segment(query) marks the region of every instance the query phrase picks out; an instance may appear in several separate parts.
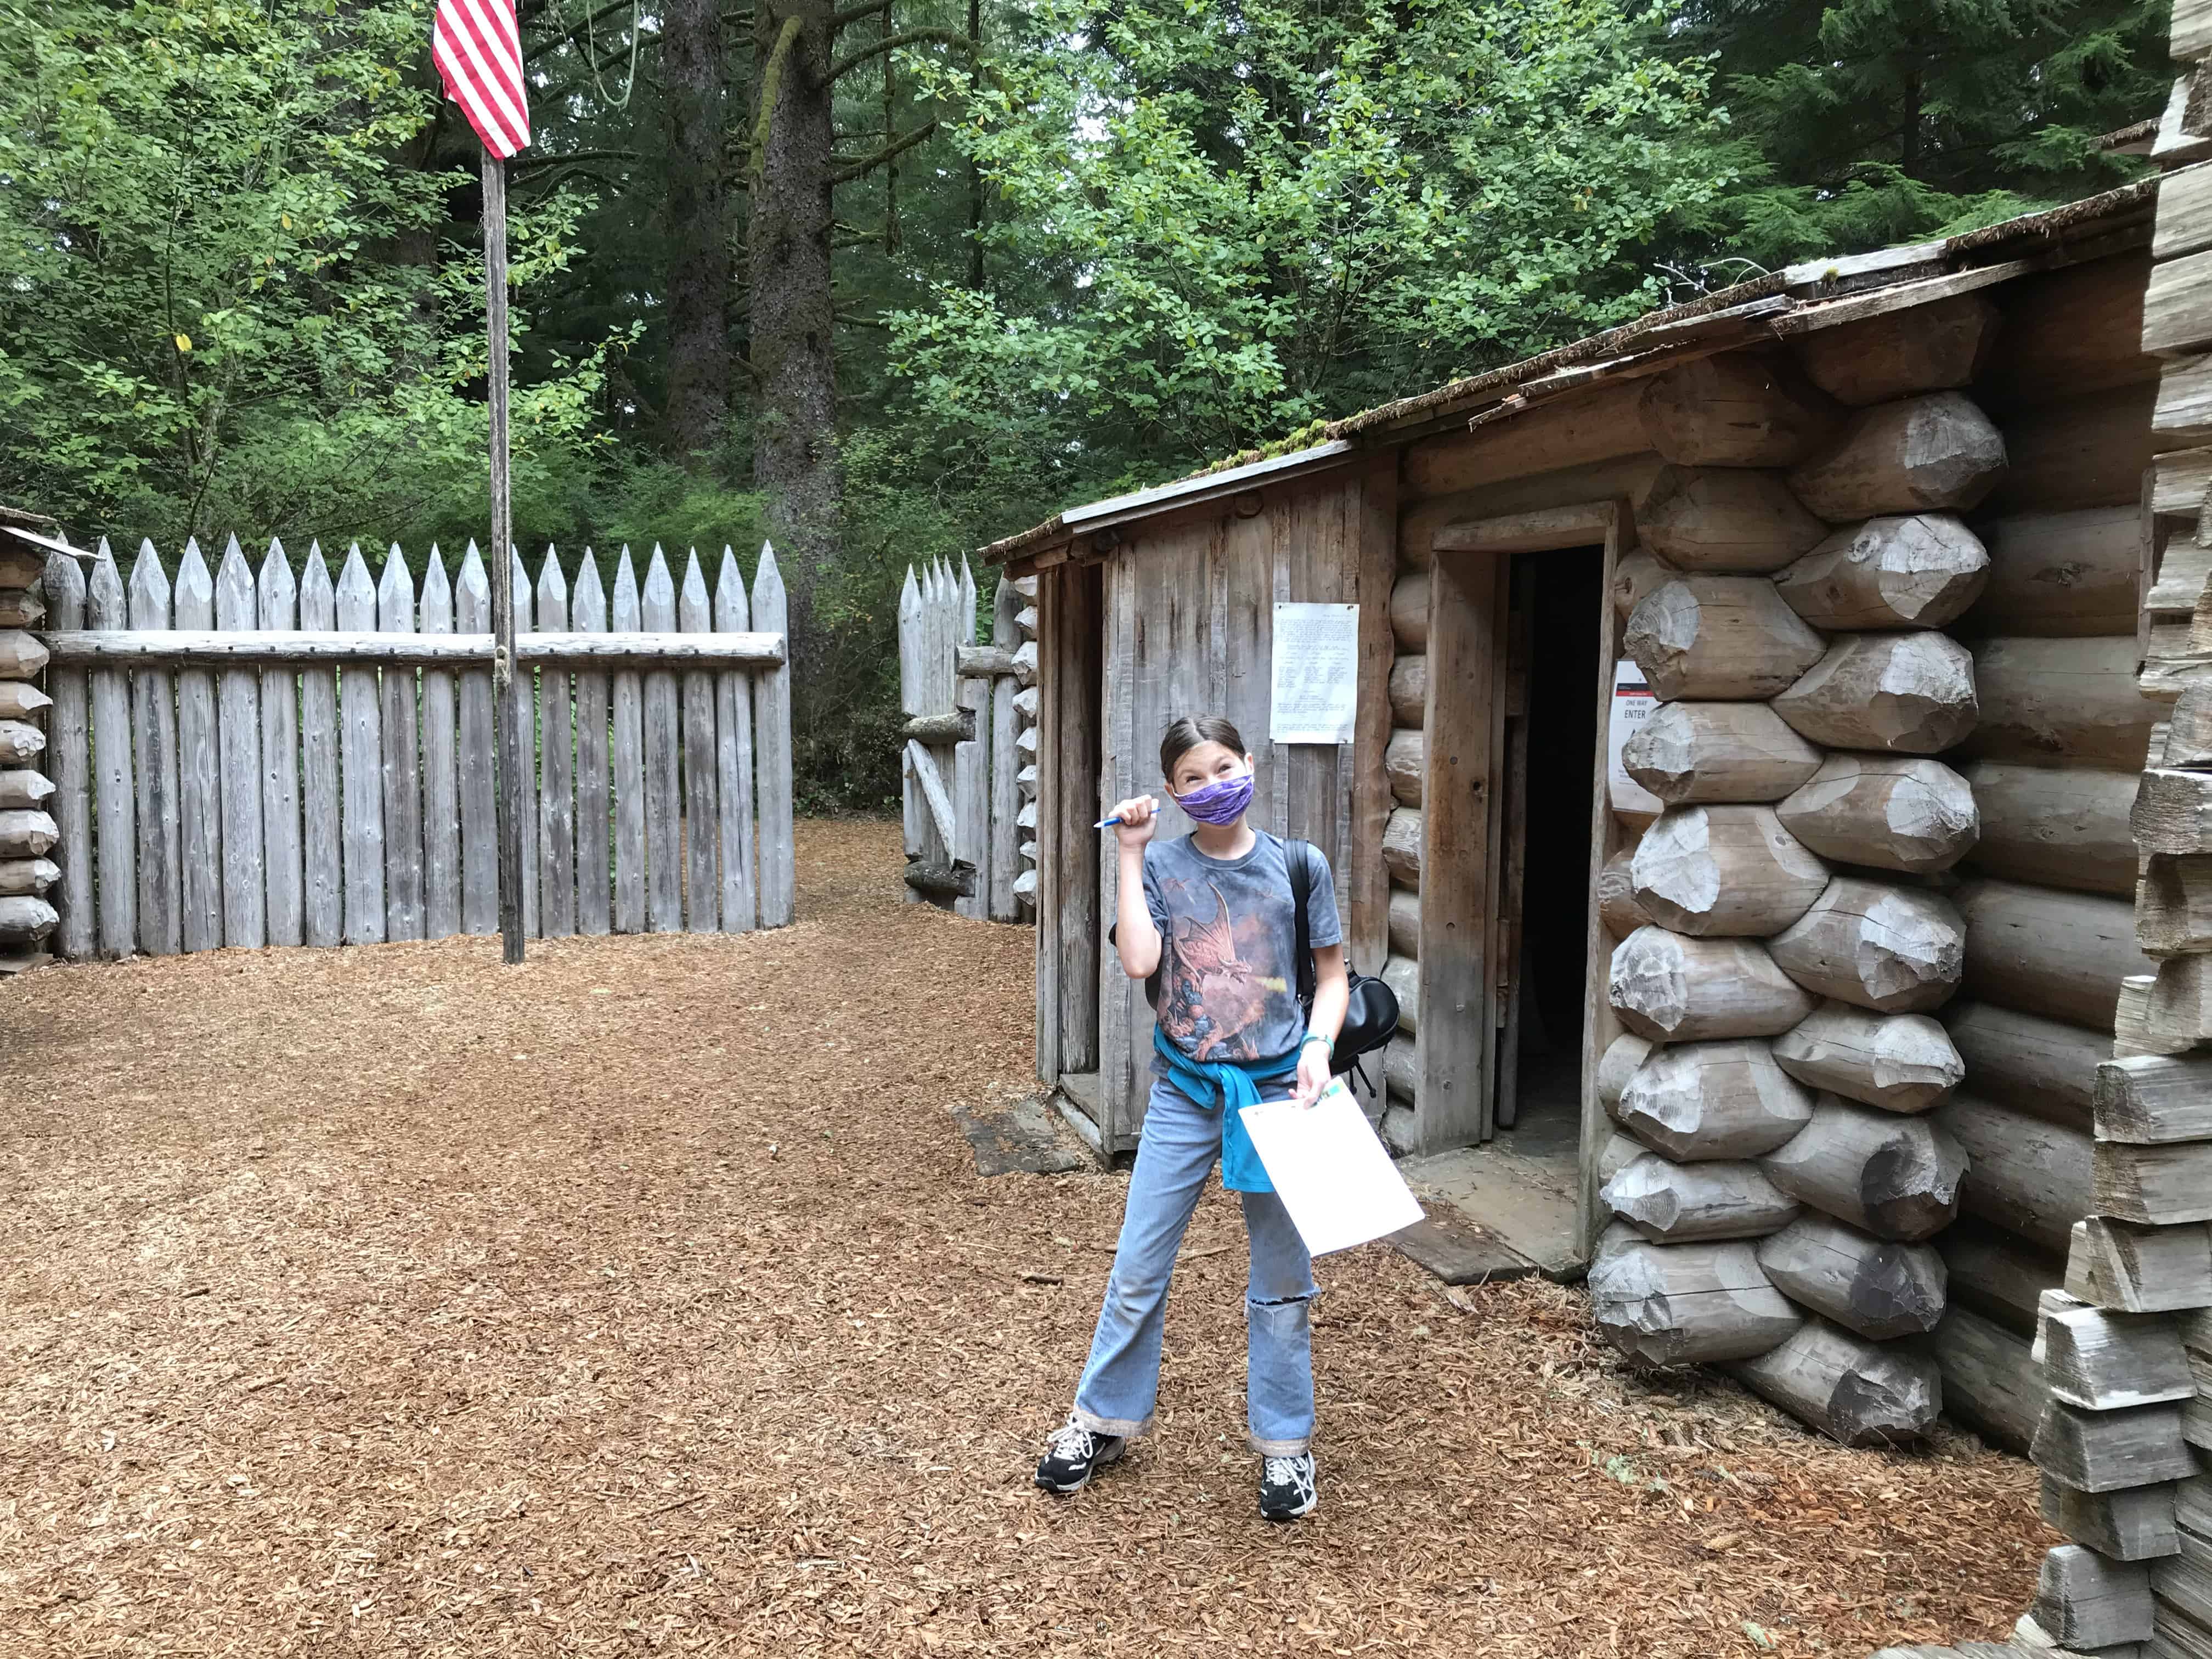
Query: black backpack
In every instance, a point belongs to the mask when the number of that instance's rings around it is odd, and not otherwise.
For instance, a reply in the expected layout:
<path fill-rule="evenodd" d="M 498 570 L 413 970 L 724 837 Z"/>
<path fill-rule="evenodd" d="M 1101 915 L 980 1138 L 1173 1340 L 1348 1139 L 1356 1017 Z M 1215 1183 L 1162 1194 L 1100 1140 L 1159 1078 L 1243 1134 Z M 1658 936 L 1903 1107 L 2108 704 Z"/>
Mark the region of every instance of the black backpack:
<path fill-rule="evenodd" d="M 1394 992 L 1381 979 L 1359 973 L 1347 963 L 1349 997 L 1345 1019 L 1333 1050 L 1332 1073 L 1340 1075 L 1352 1071 L 1360 1057 L 1384 1047 L 1398 1029 L 1399 1005 Z M 1312 883 L 1311 860 L 1319 855 L 1318 849 L 1305 841 L 1282 840 L 1294 898 L 1297 995 L 1300 1008 L 1309 1015 L 1318 983 L 1312 957 L 1308 908 Z M 1162 963 L 1144 981 L 1147 1005 L 1156 1010 L 1164 983 L 1164 948 Z M 1109 927 L 1107 941 L 1113 944 L 1115 929 Z M 1360 1079 L 1374 1092 L 1363 1070 Z"/>

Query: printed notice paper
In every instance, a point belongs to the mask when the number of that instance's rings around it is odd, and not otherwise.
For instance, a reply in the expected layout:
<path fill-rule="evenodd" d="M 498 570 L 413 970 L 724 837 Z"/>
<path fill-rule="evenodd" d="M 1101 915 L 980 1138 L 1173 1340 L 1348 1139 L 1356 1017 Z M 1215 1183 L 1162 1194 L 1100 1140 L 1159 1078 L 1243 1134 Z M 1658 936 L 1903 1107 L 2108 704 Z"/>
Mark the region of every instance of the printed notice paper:
<path fill-rule="evenodd" d="M 1270 734 L 1275 743 L 1293 744 L 1340 744 L 1352 742 L 1357 689 L 1358 605 L 1279 602 L 1273 608 L 1273 672 Z"/>
<path fill-rule="evenodd" d="M 1314 1107 L 1303 1109 L 1286 1101 L 1243 1108 L 1240 1115 L 1267 1173 L 1310 1254 L 1317 1256 L 1382 1237 L 1421 1220 L 1424 1214 L 1341 1079 L 1333 1080 Z"/>
<path fill-rule="evenodd" d="M 1626 742 L 1656 708 L 1656 701 L 1637 664 L 1624 659 L 1617 663 L 1608 731 L 1608 791 L 1611 805 L 1614 811 L 1659 814 L 1666 805 L 1628 775 L 1624 763 L 1623 752 Z"/>

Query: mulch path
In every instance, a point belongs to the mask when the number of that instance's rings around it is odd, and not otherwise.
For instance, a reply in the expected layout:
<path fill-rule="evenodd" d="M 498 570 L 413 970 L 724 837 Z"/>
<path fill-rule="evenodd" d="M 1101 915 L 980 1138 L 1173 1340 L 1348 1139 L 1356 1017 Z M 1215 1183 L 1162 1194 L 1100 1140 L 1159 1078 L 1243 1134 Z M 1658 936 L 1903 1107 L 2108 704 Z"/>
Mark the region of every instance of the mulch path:
<path fill-rule="evenodd" d="M 1863 1655 L 1884 1642 L 1997 1634 L 2027 1601 L 2042 1548 L 2030 1469 L 1959 1433 L 1915 1455 L 1850 1452 L 1820 1442 L 1722 1381 L 1638 1378 L 1591 1334 L 1580 1293 L 1535 1282 L 1449 1293 L 1381 1246 L 1325 1261 L 1318 1334 L 1324 1506 L 1285 1531 L 1258 1522 L 1242 1427 L 1242 1226 L 1218 1193 L 1203 1205 L 1178 1282 L 1158 1433 L 1088 1494 L 1058 1503 L 1029 1486 L 1037 1440 L 1065 1409 L 1103 1285 L 1125 1179 L 1101 1174 L 981 1180 L 945 1106 L 1018 1090 L 1030 1058 L 1032 935 L 896 902 L 895 828 L 803 825 L 799 925 L 744 939 L 671 936 L 535 945 L 523 970 L 501 969 L 495 942 L 246 952 L 44 970 L 0 986 L 0 1653 L 62 1655 L 1205 1654 Z"/>

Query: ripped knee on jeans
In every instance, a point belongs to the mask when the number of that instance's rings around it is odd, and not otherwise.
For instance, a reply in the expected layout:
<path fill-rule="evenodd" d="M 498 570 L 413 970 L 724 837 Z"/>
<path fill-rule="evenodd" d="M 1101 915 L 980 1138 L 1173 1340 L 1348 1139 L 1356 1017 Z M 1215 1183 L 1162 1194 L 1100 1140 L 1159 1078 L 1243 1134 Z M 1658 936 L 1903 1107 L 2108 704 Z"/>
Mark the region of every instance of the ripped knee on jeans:
<path fill-rule="evenodd" d="M 1299 1294 L 1279 1297 L 1257 1297 L 1247 1295 L 1248 1311 L 1308 1307 L 1317 1299 L 1320 1291 L 1316 1288 Z"/>

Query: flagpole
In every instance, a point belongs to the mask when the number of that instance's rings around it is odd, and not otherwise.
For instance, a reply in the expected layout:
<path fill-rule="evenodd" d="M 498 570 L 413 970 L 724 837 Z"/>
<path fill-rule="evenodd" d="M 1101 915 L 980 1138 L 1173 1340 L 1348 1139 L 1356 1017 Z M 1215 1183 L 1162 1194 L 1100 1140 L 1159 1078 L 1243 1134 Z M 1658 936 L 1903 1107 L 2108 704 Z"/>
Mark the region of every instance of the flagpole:
<path fill-rule="evenodd" d="M 524 746 L 527 684 L 515 675 L 515 622 L 509 459 L 509 389 L 506 183 L 504 162 L 486 148 L 483 165 L 483 229 L 486 266 L 492 573 L 490 584 L 494 637 L 494 688 L 497 721 L 497 787 L 495 793 L 498 903 L 505 964 L 518 965 L 524 960 L 522 886 L 524 824 L 520 807 L 526 796 Z"/>

